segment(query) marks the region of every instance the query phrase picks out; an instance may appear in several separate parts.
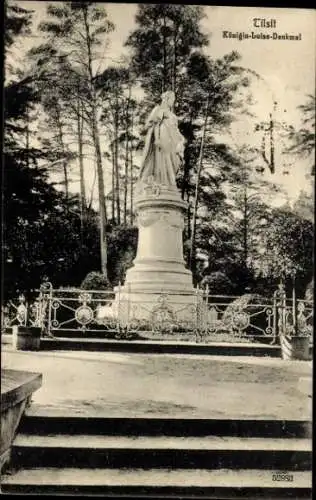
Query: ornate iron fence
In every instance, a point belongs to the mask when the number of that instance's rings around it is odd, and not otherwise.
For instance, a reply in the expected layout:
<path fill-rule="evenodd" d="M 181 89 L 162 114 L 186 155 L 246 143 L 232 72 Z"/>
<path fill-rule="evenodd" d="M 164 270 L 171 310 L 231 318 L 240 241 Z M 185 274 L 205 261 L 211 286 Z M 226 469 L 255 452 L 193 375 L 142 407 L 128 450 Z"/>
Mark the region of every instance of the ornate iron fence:
<path fill-rule="evenodd" d="M 40 287 L 38 301 L 40 305 L 38 311 L 38 321 L 41 325 L 44 333 L 50 335 L 57 331 L 69 331 L 86 333 L 86 331 L 115 330 L 117 323 L 117 319 L 111 309 L 111 305 L 115 297 L 114 293 L 109 291 L 73 289 L 53 289 L 52 283 L 45 283 Z M 100 310 L 109 310 L 105 321 L 100 321 Z M 112 313 L 112 318 L 109 314 Z"/>
<path fill-rule="evenodd" d="M 38 297 L 29 310 L 29 325 L 40 326 L 44 335 L 56 335 L 69 334 L 110 336 L 118 338 L 127 338 L 137 335 L 148 338 L 160 338 L 185 339 L 199 341 L 262 341 L 266 343 L 275 343 L 280 332 L 296 332 L 312 337 L 313 329 L 313 302 L 302 300 L 291 300 L 286 298 L 285 292 L 281 285 L 271 299 L 247 295 L 239 296 L 210 295 L 207 290 L 196 290 L 195 295 L 190 294 L 173 296 L 166 293 L 160 294 L 142 294 L 137 299 L 137 294 L 119 286 L 115 291 L 68 289 L 54 289 L 51 283 L 44 283 L 38 292 Z M 3 315 L 5 327 L 26 323 L 27 313 L 27 305 L 21 296 L 18 304 L 11 303 L 7 306 L 8 310 Z"/>
<path fill-rule="evenodd" d="M 20 295 L 17 300 L 9 300 L 6 304 L 2 306 L 1 319 L 1 326 L 2 330 L 6 330 L 11 328 L 14 326 L 25 326 L 28 324 L 31 326 L 37 326 L 39 316 L 37 308 L 40 306 L 38 300 L 31 304 L 27 303 L 24 295 Z"/>
<path fill-rule="evenodd" d="M 294 290 L 292 298 L 287 298 L 284 288 L 281 284 L 278 289 L 274 294 L 274 312 L 276 329 L 278 334 L 283 333 L 293 335 L 308 336 L 313 342 L 313 325 L 314 305 L 313 301 L 300 299 L 296 299 Z"/>
<path fill-rule="evenodd" d="M 200 331 L 202 337 L 211 335 L 228 334 L 236 339 L 241 338 L 249 340 L 264 338 L 274 341 L 276 336 L 276 332 L 275 317 L 273 313 L 273 301 L 262 299 L 253 303 L 249 301 L 247 295 L 239 297 L 235 296 L 222 296 L 206 295 L 203 301 L 202 306 Z"/>

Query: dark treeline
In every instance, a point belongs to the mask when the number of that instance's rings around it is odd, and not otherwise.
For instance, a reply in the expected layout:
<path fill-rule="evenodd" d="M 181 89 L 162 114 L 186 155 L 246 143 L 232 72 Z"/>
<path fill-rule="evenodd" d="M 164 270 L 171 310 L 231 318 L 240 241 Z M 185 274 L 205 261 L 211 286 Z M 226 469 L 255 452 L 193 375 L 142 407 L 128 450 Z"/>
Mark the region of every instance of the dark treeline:
<path fill-rule="evenodd" d="M 129 55 L 105 66 L 111 34 L 116 28 L 108 17 L 105 6 L 88 2 L 61 3 L 48 5 L 45 19 L 38 28 L 44 42 L 34 44 L 25 57 L 25 69 L 11 64 L 15 42 L 32 33 L 32 13 L 12 2 L 5 2 L 5 54 L 4 237 L 3 255 L 5 296 L 12 296 L 38 287 L 45 275 L 56 286 L 79 286 L 89 271 L 100 271 L 109 287 L 122 280 L 135 255 L 137 240 L 134 209 L 134 188 L 138 173 L 138 164 L 144 140 L 142 126 L 147 115 L 165 89 L 176 93 L 176 113 L 179 117 L 179 127 L 186 140 L 184 161 L 177 180 L 182 198 L 189 203 L 185 219 L 184 246 L 187 265 L 192 269 L 195 284 L 207 285 L 211 293 L 239 294 L 248 291 L 270 295 L 281 278 L 290 286 L 295 273 L 298 294 L 302 296 L 312 277 L 313 233 L 312 199 L 302 192 L 293 206 L 273 207 L 269 200 L 277 195 L 276 187 L 262 173 L 275 171 L 275 138 L 272 134 L 273 121 L 268 128 L 258 124 L 253 132 L 262 135 L 262 149 L 256 149 L 247 145 L 233 146 L 225 140 L 237 113 L 247 117 L 251 100 L 251 81 L 261 77 L 242 67 L 239 54 L 233 51 L 220 59 L 213 59 L 204 51 L 210 42 L 201 29 L 204 7 L 166 4 L 137 6 L 136 27 L 125 42 Z M 315 98 L 310 95 L 301 105 L 302 125 L 292 124 L 287 131 L 288 149 L 283 153 L 297 158 L 313 157 L 315 144 L 313 109 Z M 78 179 L 78 189 L 73 188 L 74 168 Z M 51 179 L 57 176 L 62 179 L 58 187 Z M 96 191 L 97 204 L 93 203 Z"/>

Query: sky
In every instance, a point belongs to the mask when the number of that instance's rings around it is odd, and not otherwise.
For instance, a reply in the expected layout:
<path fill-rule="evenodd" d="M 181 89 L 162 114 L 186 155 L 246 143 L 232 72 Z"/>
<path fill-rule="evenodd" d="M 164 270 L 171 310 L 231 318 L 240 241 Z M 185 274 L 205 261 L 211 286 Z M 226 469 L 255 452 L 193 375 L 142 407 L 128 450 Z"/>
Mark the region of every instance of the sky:
<path fill-rule="evenodd" d="M 263 120 L 267 119 L 274 100 L 278 102 L 276 118 L 291 123 L 297 123 L 299 118 L 297 106 L 304 103 L 306 95 L 315 93 L 315 61 L 316 57 L 315 38 L 316 12 L 311 9 L 294 9 L 274 8 L 206 6 L 205 10 L 206 16 L 202 23 L 203 32 L 210 36 L 210 45 L 204 50 L 214 58 L 219 58 L 232 51 L 238 51 L 241 56 L 240 65 L 260 74 L 260 80 L 254 81 L 253 90 L 256 103 L 253 109 L 258 117 Z M 109 18 L 117 27 L 111 35 L 110 47 L 107 52 L 109 59 L 117 60 L 127 49 L 122 46 L 129 33 L 135 26 L 134 18 L 138 4 L 105 3 Z M 290 199 L 295 198 L 301 189 L 310 189 L 311 183 L 306 180 L 306 165 L 302 162 L 297 161 L 294 169 L 290 176 L 284 176 L 279 168 L 275 181 L 283 183 Z M 253 124 L 243 117 L 242 121 L 237 119 L 232 128 L 233 138 L 242 142 L 253 140 Z M 50 2 L 40 1 L 22 1 L 18 4 L 34 11 L 34 24 L 45 18 L 46 5 Z M 275 33 L 282 36 L 289 35 L 299 36 L 300 40 L 266 39 L 261 37 Z M 23 59 L 23 53 L 27 47 L 35 44 L 36 38 L 20 42 L 19 56 Z M 244 38 L 245 33 L 251 36 L 252 32 L 262 38 Z M 228 37 L 239 33 L 243 39 Z M 270 22 L 273 27 L 267 27 Z"/>

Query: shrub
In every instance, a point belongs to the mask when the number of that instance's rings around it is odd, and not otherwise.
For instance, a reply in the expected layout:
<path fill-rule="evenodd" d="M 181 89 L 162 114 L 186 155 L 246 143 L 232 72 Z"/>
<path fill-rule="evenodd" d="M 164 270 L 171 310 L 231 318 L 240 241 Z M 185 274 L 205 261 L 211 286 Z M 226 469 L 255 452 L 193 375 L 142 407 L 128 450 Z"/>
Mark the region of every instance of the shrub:
<path fill-rule="evenodd" d="M 230 304 L 227 307 L 223 315 L 223 323 L 234 329 L 238 329 L 237 324 L 246 326 L 241 329 L 244 334 L 251 335 L 264 335 L 264 332 L 268 326 L 267 307 L 272 312 L 271 308 L 271 303 L 268 303 L 266 298 L 258 294 L 244 294 L 236 299 Z M 245 314 L 248 315 L 249 324 L 247 327 L 244 322 L 246 318 Z M 272 334 L 272 332 L 268 332 L 267 333 Z"/>
<path fill-rule="evenodd" d="M 234 286 L 232 282 L 224 273 L 220 272 L 214 272 L 204 277 L 201 283 L 202 287 L 208 286 L 209 294 L 218 295 L 228 295 L 233 293 Z"/>
<path fill-rule="evenodd" d="M 118 285 L 119 282 L 123 283 L 125 279 L 126 270 L 131 267 L 136 254 L 138 234 L 137 228 L 132 226 L 124 227 L 126 226 L 119 226 L 112 229 L 112 230 L 108 235 L 108 267 L 109 277 L 113 285 Z"/>
<path fill-rule="evenodd" d="M 80 288 L 86 290 L 110 290 L 112 289 L 111 285 L 109 281 L 105 276 L 105 275 L 100 272 L 94 271 L 90 271 L 86 276 L 82 282 Z"/>
<path fill-rule="evenodd" d="M 305 293 L 305 300 L 309 301 L 313 301 L 314 297 L 314 281 L 312 278 L 312 281 L 307 285 Z"/>

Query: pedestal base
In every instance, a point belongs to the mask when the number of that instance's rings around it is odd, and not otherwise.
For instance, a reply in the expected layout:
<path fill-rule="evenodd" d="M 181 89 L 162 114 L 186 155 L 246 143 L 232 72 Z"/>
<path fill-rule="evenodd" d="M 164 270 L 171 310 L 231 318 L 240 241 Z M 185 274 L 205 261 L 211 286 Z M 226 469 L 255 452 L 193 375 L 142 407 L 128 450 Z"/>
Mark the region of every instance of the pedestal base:
<path fill-rule="evenodd" d="M 194 329 L 197 321 L 199 295 L 193 286 L 192 274 L 185 266 L 183 255 L 183 247 L 182 234 L 184 226 L 184 215 L 187 205 L 181 198 L 178 190 L 174 187 L 151 184 L 139 185 L 135 199 L 135 206 L 139 231 L 137 254 L 132 266 L 127 272 L 124 286 L 115 289 L 116 296 L 112 308 L 113 313 L 118 319 L 122 326 L 138 327 L 144 329 L 174 330 L 184 328 Z"/>
<path fill-rule="evenodd" d="M 170 294 L 154 292 L 130 292 L 127 287 L 122 287 L 113 305 L 116 309 L 120 325 L 136 329 L 138 328 L 142 329 L 162 331 L 170 331 L 190 329 L 191 330 L 196 328 L 198 321 L 198 316 L 200 294 L 178 294 L 174 293 Z"/>
<path fill-rule="evenodd" d="M 152 322 L 159 321 L 164 317 L 166 321 L 178 323 L 192 321 L 196 313 L 196 295 L 192 281 L 192 274 L 185 266 L 183 255 L 183 247 L 182 234 L 184 226 L 184 215 L 187 205 L 181 198 L 178 190 L 174 187 L 159 185 L 139 185 L 135 203 L 139 231 L 137 255 L 131 268 L 127 271 L 125 285 L 119 290 L 120 297 L 115 300 L 120 300 L 120 317 L 124 318 L 128 316 L 130 320 L 148 320 Z"/>

